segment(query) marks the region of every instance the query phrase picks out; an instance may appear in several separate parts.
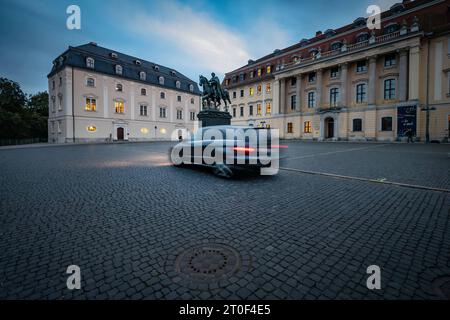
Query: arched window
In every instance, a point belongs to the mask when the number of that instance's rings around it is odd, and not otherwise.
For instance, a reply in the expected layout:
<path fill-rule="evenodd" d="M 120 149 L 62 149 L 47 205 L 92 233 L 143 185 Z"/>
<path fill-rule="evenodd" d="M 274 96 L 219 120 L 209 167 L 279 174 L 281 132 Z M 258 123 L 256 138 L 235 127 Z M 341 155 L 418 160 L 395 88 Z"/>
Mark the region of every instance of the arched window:
<path fill-rule="evenodd" d="M 89 68 L 93 69 L 95 64 L 95 62 L 93 58 L 89 57 L 87 58 L 86 59 L 86 66 Z"/>
<path fill-rule="evenodd" d="M 330 49 L 331 47 L 331 51 L 335 51 L 340 50 L 342 46 L 342 42 L 341 41 L 337 41 L 332 43 Z"/>
<path fill-rule="evenodd" d="M 146 79 L 146 73 L 142 71 L 139 73 L 140 79 L 140 80 L 145 81 Z"/>
<path fill-rule="evenodd" d="M 147 94 L 147 90 L 145 88 L 141 88 L 141 94 L 142 96 L 146 96 Z"/>
<path fill-rule="evenodd" d="M 176 88 L 180 89 L 181 87 L 181 82 L 177 80 L 175 84 L 176 84 Z"/>
<path fill-rule="evenodd" d="M 122 75 L 122 66 L 120 65 L 116 65 L 115 67 L 115 71 L 117 75 Z"/>
<path fill-rule="evenodd" d="M 386 25 L 383 31 L 384 31 L 384 34 L 389 34 L 395 32 L 399 29 L 399 25 L 396 23 L 393 23 Z"/>
<path fill-rule="evenodd" d="M 365 32 L 361 33 L 356 36 L 356 42 L 358 43 L 366 41 L 370 40 L 369 39 L 369 33 Z"/>
<path fill-rule="evenodd" d="M 194 87 L 191 83 L 189 86 L 189 91 L 192 92 L 194 91 Z"/>

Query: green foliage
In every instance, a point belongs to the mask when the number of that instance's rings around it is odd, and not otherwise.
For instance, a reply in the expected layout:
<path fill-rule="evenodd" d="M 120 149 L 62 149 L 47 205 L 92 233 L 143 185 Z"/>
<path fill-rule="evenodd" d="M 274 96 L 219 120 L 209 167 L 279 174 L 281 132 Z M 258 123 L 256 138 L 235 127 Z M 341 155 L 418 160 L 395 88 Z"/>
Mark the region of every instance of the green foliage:
<path fill-rule="evenodd" d="M 19 84 L 6 78 L 0 78 L 0 139 L 20 139 L 37 138 L 46 139 L 48 134 L 47 124 L 48 114 L 48 92 L 40 92 L 34 95 L 26 96 L 21 89 Z"/>

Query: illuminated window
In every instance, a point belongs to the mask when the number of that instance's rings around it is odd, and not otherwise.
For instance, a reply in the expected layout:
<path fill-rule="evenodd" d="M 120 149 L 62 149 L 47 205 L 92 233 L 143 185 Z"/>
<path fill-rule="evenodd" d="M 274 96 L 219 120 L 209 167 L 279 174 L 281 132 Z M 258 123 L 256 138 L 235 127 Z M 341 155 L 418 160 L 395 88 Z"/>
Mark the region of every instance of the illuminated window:
<path fill-rule="evenodd" d="M 140 105 L 140 116 L 147 116 L 148 114 L 147 109 L 148 109 L 147 105 Z"/>
<path fill-rule="evenodd" d="M 140 131 L 142 134 L 147 134 L 149 132 L 148 128 L 141 128 Z"/>
<path fill-rule="evenodd" d="M 253 96 L 254 92 L 254 88 L 252 87 L 250 88 L 249 89 L 249 95 L 252 96 Z"/>
<path fill-rule="evenodd" d="M 262 86 L 260 85 L 258 85 L 257 88 L 257 93 L 260 94 L 262 90 Z"/>
<path fill-rule="evenodd" d="M 91 125 L 87 127 L 87 131 L 91 132 L 95 132 L 97 130 L 95 126 L 93 125 Z"/>
<path fill-rule="evenodd" d="M 288 122 L 287 125 L 287 133 L 288 133 L 292 134 L 293 132 L 293 124 L 292 122 Z"/>
<path fill-rule="evenodd" d="M 269 74 L 271 73 L 271 66 L 270 65 L 266 67 L 266 73 Z"/>
<path fill-rule="evenodd" d="M 272 84 L 268 83 L 266 85 L 266 92 L 269 93 L 271 92 L 271 85 Z"/>
<path fill-rule="evenodd" d="M 93 78 L 87 78 L 86 81 L 86 85 L 90 87 L 95 87 L 95 79 Z"/>
<path fill-rule="evenodd" d="M 271 112 L 271 103 L 267 102 L 269 103 L 266 103 L 266 114 L 269 114 L 270 116 Z"/>
<path fill-rule="evenodd" d="M 257 73 L 258 76 L 261 76 L 262 72 L 262 69 L 260 68 L 258 68 Z"/>
<path fill-rule="evenodd" d="M 85 110 L 86 111 L 96 111 L 96 99 L 87 97 L 86 99 Z"/>
<path fill-rule="evenodd" d="M 123 91 L 123 87 L 122 84 L 116 84 L 116 91 L 121 92 Z"/>
<path fill-rule="evenodd" d="M 115 101 L 115 112 L 118 113 L 123 114 L 124 112 L 124 102 L 122 101 L 117 101 L 119 100 Z"/>
<path fill-rule="evenodd" d="M 304 124 L 304 133 L 312 133 L 311 121 L 305 121 Z"/>
<path fill-rule="evenodd" d="M 257 104 L 257 115 L 262 115 L 262 108 L 261 104 Z"/>

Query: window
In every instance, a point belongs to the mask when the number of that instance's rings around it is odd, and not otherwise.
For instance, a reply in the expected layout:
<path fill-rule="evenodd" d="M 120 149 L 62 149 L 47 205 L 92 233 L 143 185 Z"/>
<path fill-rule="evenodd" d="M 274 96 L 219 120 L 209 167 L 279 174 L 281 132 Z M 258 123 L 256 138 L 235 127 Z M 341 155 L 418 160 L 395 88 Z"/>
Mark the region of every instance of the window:
<path fill-rule="evenodd" d="M 249 95 L 252 96 L 253 96 L 254 92 L 254 88 L 252 87 L 250 88 L 249 89 Z"/>
<path fill-rule="evenodd" d="M 394 23 L 394 24 L 387 25 L 384 29 L 384 34 L 389 34 L 397 31 L 399 28 L 398 24 Z"/>
<path fill-rule="evenodd" d="M 192 111 L 190 113 L 190 119 L 191 121 L 195 121 L 195 113 L 196 112 Z"/>
<path fill-rule="evenodd" d="M 90 87 L 95 87 L 95 79 L 93 78 L 87 78 L 86 81 L 86 85 Z"/>
<path fill-rule="evenodd" d="M 367 71 L 367 64 L 365 60 L 361 61 L 358 61 L 356 67 L 356 71 L 357 73 L 361 73 Z"/>
<path fill-rule="evenodd" d="M 56 102 L 56 97 L 54 96 L 52 96 L 52 111 L 53 113 L 56 112 L 56 104 L 55 100 Z"/>
<path fill-rule="evenodd" d="M 288 122 L 287 125 L 287 133 L 288 133 L 292 134 L 293 132 L 293 124 L 292 122 Z"/>
<path fill-rule="evenodd" d="M 236 117 L 236 109 L 234 106 L 233 111 L 233 117 Z"/>
<path fill-rule="evenodd" d="M 249 108 L 249 116 L 253 116 L 253 105 L 250 105 Z"/>
<path fill-rule="evenodd" d="M 194 98 L 191 98 L 190 102 L 191 100 L 191 104 L 194 104 L 195 102 Z"/>
<path fill-rule="evenodd" d="M 309 92 L 308 95 L 308 108 L 314 108 L 315 106 L 315 92 Z"/>
<path fill-rule="evenodd" d="M 305 121 L 304 124 L 304 133 L 312 133 L 312 130 L 311 121 Z"/>
<path fill-rule="evenodd" d="M 158 79 L 158 81 L 160 85 L 164 85 L 164 77 L 160 76 Z"/>
<path fill-rule="evenodd" d="M 177 96 L 177 101 L 180 102 L 182 101 L 180 100 L 182 100 L 180 95 Z"/>
<path fill-rule="evenodd" d="M 242 72 L 239 76 L 239 80 L 242 81 L 246 80 L 245 79 L 245 74 L 243 73 Z"/>
<path fill-rule="evenodd" d="M 335 51 L 340 50 L 342 46 L 342 42 L 339 41 L 337 42 L 332 43 L 330 49 L 331 47 L 331 51 Z"/>
<path fill-rule="evenodd" d="M 122 67 L 123 66 L 117 65 L 115 67 L 115 73 L 118 75 L 122 75 L 123 70 Z"/>
<path fill-rule="evenodd" d="M 291 77 L 291 86 L 295 86 L 297 83 L 297 78 L 295 77 Z"/>
<path fill-rule="evenodd" d="M 365 83 L 363 84 L 358 84 L 356 87 L 356 102 L 358 103 L 362 103 L 366 102 L 366 85 Z"/>
<path fill-rule="evenodd" d="M 356 42 L 358 43 L 363 42 L 369 40 L 369 33 L 366 32 L 364 33 L 359 34 L 356 38 Z"/>
<path fill-rule="evenodd" d="M 316 78 L 316 73 L 314 72 L 310 73 L 308 75 L 308 82 L 310 83 L 315 82 Z"/>
<path fill-rule="evenodd" d="M 333 107 L 337 107 L 339 98 L 339 89 L 337 88 L 334 88 L 330 89 L 330 106 Z"/>
<path fill-rule="evenodd" d="M 59 77 L 59 85 L 61 88 L 62 84 L 62 77 Z"/>
<path fill-rule="evenodd" d="M 390 100 L 395 99 L 396 93 L 395 83 L 395 79 L 388 79 L 384 81 L 384 99 L 386 100 Z"/>
<path fill-rule="evenodd" d="M 160 99 L 165 99 L 165 92 L 160 92 Z"/>
<path fill-rule="evenodd" d="M 241 98 L 244 97 L 244 90 L 240 90 L 240 96 Z"/>
<path fill-rule="evenodd" d="M 236 91 L 234 91 L 233 94 L 233 98 L 236 99 Z"/>
<path fill-rule="evenodd" d="M 146 96 L 147 94 L 147 90 L 145 88 L 141 88 L 141 94 L 142 96 Z"/>
<path fill-rule="evenodd" d="M 159 112 L 159 117 L 162 118 L 166 118 L 166 108 L 164 107 L 160 107 Z"/>
<path fill-rule="evenodd" d="M 242 105 L 240 108 L 240 117 L 243 117 L 244 115 L 244 108 Z"/>
<path fill-rule="evenodd" d="M 175 85 L 176 83 L 176 88 L 180 89 L 181 87 L 181 82 L 180 81 L 176 81 Z"/>
<path fill-rule="evenodd" d="M 96 111 L 96 99 L 94 98 L 86 97 L 85 111 Z"/>
<path fill-rule="evenodd" d="M 146 73 L 142 71 L 141 71 L 139 75 L 140 76 L 140 80 L 145 81 L 146 79 Z"/>
<path fill-rule="evenodd" d="M 296 104 L 297 97 L 296 95 L 292 95 L 291 98 L 291 110 L 295 110 L 296 108 L 297 102 Z"/>
<path fill-rule="evenodd" d="M 381 120 L 381 130 L 384 131 L 392 131 L 392 117 L 383 117 Z"/>
<path fill-rule="evenodd" d="M 140 105 L 140 116 L 146 116 L 148 115 L 147 110 L 147 105 Z"/>
<path fill-rule="evenodd" d="M 339 73 L 339 68 L 337 67 L 333 67 L 335 68 L 331 68 L 330 71 L 330 78 L 337 78 Z"/>
<path fill-rule="evenodd" d="M 59 101 L 58 106 L 58 111 L 61 111 L 62 110 L 63 98 L 62 94 L 60 92 L 58 95 L 58 103 Z"/>
<path fill-rule="evenodd" d="M 257 74 L 259 78 L 262 74 L 262 69 L 260 68 L 258 68 L 257 73 Z"/>
<path fill-rule="evenodd" d="M 271 113 L 271 104 L 272 103 L 268 102 L 266 104 L 266 115 L 270 115 Z"/>
<path fill-rule="evenodd" d="M 270 65 L 266 67 L 266 73 L 269 74 L 271 73 L 271 66 Z"/>
<path fill-rule="evenodd" d="M 189 85 L 189 90 L 190 92 L 194 92 L 194 85 L 192 84 Z"/>
<path fill-rule="evenodd" d="M 353 131 L 356 132 L 361 132 L 362 130 L 362 119 L 353 119 Z"/>
<path fill-rule="evenodd" d="M 259 85 L 257 87 L 257 92 L 259 95 L 262 91 L 262 87 L 263 86 Z"/>
<path fill-rule="evenodd" d="M 58 120 L 57 125 L 57 129 L 58 133 L 62 133 L 62 121 L 60 120 Z"/>
<path fill-rule="evenodd" d="M 89 68 L 94 69 L 95 62 L 93 58 L 89 57 L 86 60 L 86 66 Z"/>
<path fill-rule="evenodd" d="M 124 112 L 124 102 L 119 100 L 115 101 L 115 112 L 118 113 L 123 114 Z"/>
<path fill-rule="evenodd" d="M 183 118 L 183 111 L 181 109 L 177 109 L 177 113 L 175 114 L 177 114 L 177 118 L 178 120 L 182 120 Z"/>
<path fill-rule="evenodd" d="M 257 115 L 262 115 L 262 108 L 261 104 L 257 104 Z"/>
<path fill-rule="evenodd" d="M 121 92 L 123 91 L 123 87 L 122 84 L 116 84 L 116 91 Z"/>
<path fill-rule="evenodd" d="M 266 85 L 266 93 L 270 93 L 271 91 L 271 85 L 272 84 L 268 83 Z"/>
<path fill-rule="evenodd" d="M 385 58 L 384 66 L 387 67 L 395 66 L 396 64 L 396 55 L 394 54 L 388 54 L 390 55 L 386 55 Z"/>

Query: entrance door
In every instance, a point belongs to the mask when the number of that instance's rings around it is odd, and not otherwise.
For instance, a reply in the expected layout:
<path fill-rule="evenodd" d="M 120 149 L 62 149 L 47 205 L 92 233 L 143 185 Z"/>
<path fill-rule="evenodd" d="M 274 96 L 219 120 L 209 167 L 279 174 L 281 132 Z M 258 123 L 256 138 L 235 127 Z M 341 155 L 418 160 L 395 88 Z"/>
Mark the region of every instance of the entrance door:
<path fill-rule="evenodd" d="M 325 138 L 329 139 L 334 137 L 334 119 L 332 118 L 327 118 L 325 121 L 325 125 L 326 133 Z"/>
<path fill-rule="evenodd" d="M 124 128 L 120 127 L 118 127 L 117 130 L 117 140 L 123 141 L 124 139 Z"/>

